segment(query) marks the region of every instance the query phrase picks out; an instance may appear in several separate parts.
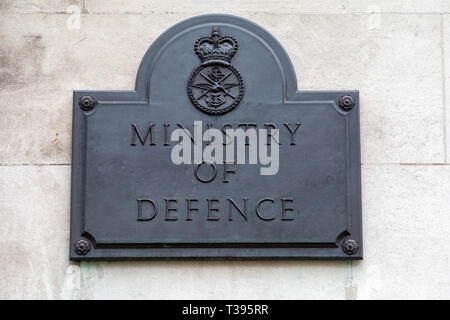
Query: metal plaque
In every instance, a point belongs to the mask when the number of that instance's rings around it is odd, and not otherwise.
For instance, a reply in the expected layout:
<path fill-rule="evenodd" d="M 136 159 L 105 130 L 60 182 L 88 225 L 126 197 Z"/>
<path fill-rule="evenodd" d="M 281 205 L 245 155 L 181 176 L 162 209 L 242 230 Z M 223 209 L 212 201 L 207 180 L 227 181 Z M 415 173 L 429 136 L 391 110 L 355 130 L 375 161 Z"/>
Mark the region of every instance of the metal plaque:
<path fill-rule="evenodd" d="M 260 27 L 242 18 L 226 15 L 204 15 L 186 20 L 170 28 L 155 41 L 144 56 L 138 71 L 135 91 L 74 91 L 70 259 L 362 259 L 359 114 L 358 91 L 297 91 L 297 79 L 288 55 L 274 37 Z M 108 79 L 108 73 L 96 76 Z"/>

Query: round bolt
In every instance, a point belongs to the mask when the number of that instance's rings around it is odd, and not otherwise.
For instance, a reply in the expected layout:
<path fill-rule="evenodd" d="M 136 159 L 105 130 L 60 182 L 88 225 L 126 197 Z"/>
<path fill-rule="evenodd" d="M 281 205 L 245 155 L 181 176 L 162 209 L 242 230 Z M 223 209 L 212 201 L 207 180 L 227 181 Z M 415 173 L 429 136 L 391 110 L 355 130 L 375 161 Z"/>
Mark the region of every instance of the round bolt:
<path fill-rule="evenodd" d="M 77 241 L 74 246 L 75 248 L 75 252 L 79 255 L 85 255 L 90 251 L 91 247 L 90 242 L 84 239 L 81 239 Z"/>
<path fill-rule="evenodd" d="M 96 106 L 97 102 L 95 99 L 90 96 L 84 96 L 79 99 L 79 105 L 82 110 L 87 111 L 91 110 Z"/>
<path fill-rule="evenodd" d="M 339 104 L 341 108 L 347 111 L 353 108 L 355 104 L 353 97 L 348 95 L 344 95 L 346 96 L 342 96 L 339 100 Z"/>
<path fill-rule="evenodd" d="M 359 246 L 358 244 L 355 240 L 351 239 L 346 239 L 342 244 L 342 249 L 346 254 L 351 255 L 352 255 L 358 252 L 359 248 Z"/>

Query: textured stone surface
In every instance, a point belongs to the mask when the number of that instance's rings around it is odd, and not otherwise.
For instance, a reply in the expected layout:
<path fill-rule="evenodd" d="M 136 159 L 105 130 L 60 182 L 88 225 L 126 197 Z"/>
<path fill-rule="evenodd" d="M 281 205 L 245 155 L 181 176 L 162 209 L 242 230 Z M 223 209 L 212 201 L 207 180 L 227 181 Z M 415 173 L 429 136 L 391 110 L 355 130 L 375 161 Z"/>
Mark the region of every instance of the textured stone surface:
<path fill-rule="evenodd" d="M 349 12 L 362 12 L 367 13 L 380 12 L 393 13 L 391 12 L 400 13 L 435 13 L 450 12 L 450 1 L 446 0 L 404 0 L 400 1 L 384 0 L 348 0 L 347 6 Z"/>
<path fill-rule="evenodd" d="M 210 261 L 180 262 L 81 262 L 81 298 L 92 299 L 117 298 L 158 299 L 255 299 L 317 299 L 331 297 L 335 299 L 344 299 L 345 295 L 344 287 L 349 270 L 348 262 L 250 262 L 230 262 Z"/>
<path fill-rule="evenodd" d="M 1 0 L 0 5 L 0 13 L 62 13 L 67 12 L 69 6 L 78 6 L 81 10 L 86 9 L 88 13 L 115 14 L 125 13 L 136 14 L 169 13 L 189 13 L 194 14 L 217 13 L 230 13 L 234 14 L 255 13 L 284 14 L 315 14 L 340 13 L 450 13 L 450 2 L 446 0 L 405 0 L 401 1 L 381 0 L 320 0 L 316 1 L 300 0 L 257 0 L 247 1 L 231 0 L 227 1 L 215 0 L 198 0 L 186 1 L 168 0 L 164 1 L 152 0 L 71 0 Z"/>
<path fill-rule="evenodd" d="M 445 93 L 445 105 L 444 120 L 446 124 L 445 130 L 446 132 L 446 162 L 450 164 L 450 15 L 444 15 L 443 18 L 443 34 L 442 32 L 444 55 L 443 82 L 442 86 Z"/>
<path fill-rule="evenodd" d="M 74 8 L 69 6 L 77 6 L 82 10 L 83 0 L 2 0 L 0 3 L 0 13 L 65 13 L 69 10 L 70 12 L 74 12 Z"/>
<path fill-rule="evenodd" d="M 300 89 L 356 89 L 360 90 L 361 118 L 362 163 L 442 162 L 444 158 L 442 108 L 442 80 L 440 18 L 435 15 L 397 15 L 385 14 L 378 20 L 374 20 L 368 15 L 360 15 L 292 16 L 275 17 L 253 16 L 252 20 L 266 28 L 278 38 L 289 54 L 295 67 Z"/>
<path fill-rule="evenodd" d="M 2 42 L 0 49 L 0 133 L 2 139 L 2 147 L 0 151 L 0 164 L 25 164 L 70 163 L 71 149 L 72 93 L 73 89 L 94 89 L 98 90 L 129 89 L 134 88 L 135 77 L 141 59 L 151 42 L 165 29 L 177 21 L 175 16 L 170 19 L 163 16 L 157 16 L 152 20 L 160 28 L 150 27 L 151 21 L 138 16 L 120 17 L 116 18 L 104 16 L 82 16 L 81 21 L 81 28 L 72 30 L 67 28 L 69 15 L 28 15 L 8 14 L 0 18 L 0 35 Z M 124 27 L 123 37 L 111 37 L 111 30 L 118 30 L 120 24 Z M 143 27 L 143 34 L 134 31 Z"/>
<path fill-rule="evenodd" d="M 267 1 L 253 0 L 248 1 L 232 0 L 225 1 L 221 0 L 208 0 L 186 1 L 168 0 L 164 1 L 146 0 L 127 1 L 123 0 L 85 0 L 85 6 L 89 13 L 130 13 L 134 14 L 171 13 L 205 14 L 210 13 L 222 13 L 237 14 L 241 15 L 247 13 L 291 14 L 304 13 L 341 13 L 346 11 L 347 7 L 347 0 L 319 0 L 315 1 L 301 0 L 265 0 Z"/>
<path fill-rule="evenodd" d="M 70 166 L 0 166 L 0 271 L 0 299 L 53 299 L 60 298 L 67 269 L 70 264 L 68 257 L 69 232 L 70 176 Z"/>
<path fill-rule="evenodd" d="M 358 288 L 358 299 L 450 299 L 450 280 L 448 276 L 450 249 L 450 220 L 448 216 L 450 208 L 450 198 L 448 194 L 450 187 L 450 165 L 418 166 L 401 166 L 395 165 L 373 166 L 363 166 L 363 198 L 364 262 L 353 262 L 354 285 Z"/>
<path fill-rule="evenodd" d="M 177 298 L 261 299 L 266 298 L 387 299 L 450 298 L 449 257 L 450 166 L 445 164 L 445 144 L 450 151 L 450 16 L 450 12 L 450 1 L 327 0 L 313 1 L 166 1 L 44 0 L 18 1 L 0 1 L 0 244 L 0 299 Z M 289 54 L 296 70 L 300 89 L 359 89 L 361 101 L 362 174 L 364 238 L 364 260 L 356 262 L 292 262 L 282 261 L 214 262 L 200 261 L 71 263 L 68 259 L 69 227 L 72 89 L 111 90 L 133 88 L 138 65 L 149 45 L 166 29 L 181 20 L 197 14 L 219 12 L 237 14 L 258 23 L 278 38 Z"/>
<path fill-rule="evenodd" d="M 375 12 L 394 13 L 433 13 L 450 12 L 450 2 L 446 0 L 406 0 L 401 1 L 383 0 L 320 0 L 316 1 L 300 0 L 268 0 L 264 1 L 258 0 L 247 1 L 231 0 L 227 1 L 215 0 L 186 1 L 168 0 L 164 1 L 146 0 L 127 1 L 123 0 L 85 0 L 85 6 L 88 11 L 92 13 L 141 13 L 145 14 L 158 13 L 179 13 L 183 12 L 192 13 L 231 13 L 236 14 L 251 13 L 290 14 L 345 13 L 371 13 Z"/>

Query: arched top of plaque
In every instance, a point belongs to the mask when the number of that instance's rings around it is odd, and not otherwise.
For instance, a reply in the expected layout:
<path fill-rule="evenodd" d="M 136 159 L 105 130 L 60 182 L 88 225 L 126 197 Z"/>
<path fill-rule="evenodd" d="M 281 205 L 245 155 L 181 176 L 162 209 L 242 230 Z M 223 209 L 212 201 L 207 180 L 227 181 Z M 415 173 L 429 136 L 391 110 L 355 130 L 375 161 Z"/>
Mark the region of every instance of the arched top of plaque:
<path fill-rule="evenodd" d="M 297 89 L 295 72 L 291 62 L 286 52 L 278 41 L 263 28 L 245 19 L 236 16 L 215 14 L 194 17 L 183 21 L 170 28 L 155 40 L 143 57 L 136 79 L 136 91 L 139 98 L 153 102 L 160 102 L 183 103 L 189 100 L 185 93 L 190 76 L 195 76 L 192 71 L 200 71 L 198 67 L 213 62 L 211 67 L 203 68 L 203 72 L 197 73 L 200 78 L 208 72 L 212 74 L 221 73 L 225 76 L 232 70 L 231 78 L 233 78 L 237 84 L 241 75 L 241 84 L 229 89 L 219 90 L 217 96 L 211 91 L 202 96 L 201 101 L 193 100 L 191 91 L 191 102 L 204 112 L 220 114 L 220 110 L 233 109 L 234 103 L 242 98 L 248 103 L 277 103 L 292 98 Z M 193 93 L 198 96 L 202 94 L 201 88 L 187 87 L 198 91 Z M 214 85 L 207 78 L 204 83 Z M 227 96 L 222 101 L 220 94 Z M 245 85 L 245 95 L 241 91 Z M 217 38 L 216 44 L 213 37 Z"/>
<path fill-rule="evenodd" d="M 336 91 L 297 91 L 297 81 L 294 69 L 288 55 L 279 42 L 268 32 L 261 27 L 250 21 L 236 16 L 219 14 L 210 14 L 190 18 L 174 25 L 159 36 L 152 44 L 144 55 L 137 73 L 135 90 L 123 91 L 102 91 L 74 90 L 74 97 L 77 102 L 85 96 L 93 95 L 96 104 L 151 104 L 169 106 L 175 113 L 190 105 L 206 115 L 215 115 L 226 114 L 233 110 L 241 109 L 243 105 L 250 107 L 263 104 L 268 105 L 280 105 L 293 102 L 332 101 L 335 110 L 346 115 L 358 98 L 358 90 Z M 351 103 L 350 107 L 340 101 L 345 94 Z M 90 110 L 84 106 L 85 111 Z"/>

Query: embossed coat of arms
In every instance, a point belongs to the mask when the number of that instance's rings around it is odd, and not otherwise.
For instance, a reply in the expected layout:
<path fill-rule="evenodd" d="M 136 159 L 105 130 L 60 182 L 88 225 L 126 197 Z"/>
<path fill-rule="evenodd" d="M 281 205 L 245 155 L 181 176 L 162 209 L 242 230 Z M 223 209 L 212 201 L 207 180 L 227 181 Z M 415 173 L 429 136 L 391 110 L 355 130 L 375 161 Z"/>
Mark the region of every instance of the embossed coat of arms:
<path fill-rule="evenodd" d="M 202 37 L 196 41 L 194 48 L 202 63 L 192 71 L 187 86 L 188 94 L 193 104 L 201 111 L 211 114 L 222 114 L 233 110 L 240 102 L 244 94 L 244 83 L 240 74 L 237 68 L 231 64 L 231 60 L 238 49 L 238 44 L 236 39 L 230 36 L 222 36 L 219 29 L 215 27 L 211 32 L 211 36 Z"/>

